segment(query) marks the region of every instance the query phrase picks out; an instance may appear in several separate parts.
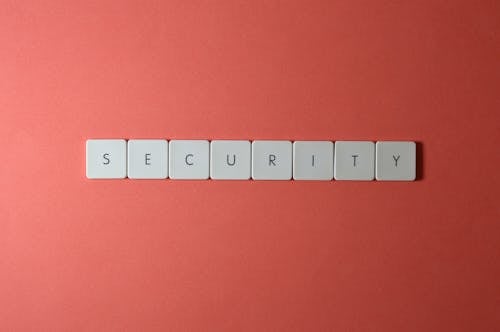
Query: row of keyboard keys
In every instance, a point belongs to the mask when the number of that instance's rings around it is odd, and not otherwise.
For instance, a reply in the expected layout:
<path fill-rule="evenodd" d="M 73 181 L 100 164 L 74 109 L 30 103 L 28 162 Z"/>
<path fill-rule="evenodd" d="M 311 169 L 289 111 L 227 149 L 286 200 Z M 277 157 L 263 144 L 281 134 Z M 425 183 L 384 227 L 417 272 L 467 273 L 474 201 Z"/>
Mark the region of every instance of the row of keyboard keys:
<path fill-rule="evenodd" d="M 368 141 L 302 141 L 270 141 L 259 140 L 251 142 L 247 140 L 173 140 L 160 140 L 132 139 L 127 141 L 120 139 L 89 139 L 87 143 L 87 178 L 96 179 L 105 178 L 158 179 L 180 179 L 201 180 L 210 178 L 216 180 L 291 180 L 354 180 L 369 181 L 375 179 L 380 180 L 411 181 L 415 180 L 415 166 L 416 162 L 415 143 L 410 141 L 380 141 L 376 143 Z"/>

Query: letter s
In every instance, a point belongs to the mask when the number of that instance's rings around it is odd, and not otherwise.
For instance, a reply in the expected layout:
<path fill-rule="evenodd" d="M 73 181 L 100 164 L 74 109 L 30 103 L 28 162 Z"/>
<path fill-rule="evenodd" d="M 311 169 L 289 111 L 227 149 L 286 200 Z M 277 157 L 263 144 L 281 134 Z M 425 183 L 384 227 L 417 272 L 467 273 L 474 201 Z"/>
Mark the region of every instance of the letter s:
<path fill-rule="evenodd" d="M 103 164 L 106 165 L 110 164 L 109 153 L 104 153 L 103 156 L 103 160 L 104 158 Z"/>

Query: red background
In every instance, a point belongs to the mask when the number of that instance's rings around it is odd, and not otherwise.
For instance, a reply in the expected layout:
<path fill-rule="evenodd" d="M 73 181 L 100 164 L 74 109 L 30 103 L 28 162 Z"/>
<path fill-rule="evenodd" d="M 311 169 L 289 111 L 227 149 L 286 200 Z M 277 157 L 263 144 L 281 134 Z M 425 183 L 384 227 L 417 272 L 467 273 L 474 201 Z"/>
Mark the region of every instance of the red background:
<path fill-rule="evenodd" d="M 41 1 L 3 0 L 0 14 L 0 325 L 3 331 L 121 331 L 125 330 L 216 331 L 500 331 L 500 190 L 499 165 L 500 1 L 147 1 Z M 84 142 L 86 138 L 413 140 L 420 142 L 420 180 L 412 183 L 340 182 L 92 181 L 85 178 Z"/>

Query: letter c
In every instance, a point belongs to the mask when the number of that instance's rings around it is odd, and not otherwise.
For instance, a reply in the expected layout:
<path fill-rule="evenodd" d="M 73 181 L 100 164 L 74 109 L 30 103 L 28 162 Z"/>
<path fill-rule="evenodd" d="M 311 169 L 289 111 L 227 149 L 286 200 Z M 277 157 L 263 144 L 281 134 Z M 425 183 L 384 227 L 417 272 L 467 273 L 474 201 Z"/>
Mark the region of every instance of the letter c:
<path fill-rule="evenodd" d="M 192 158 L 195 156 L 192 154 L 187 154 L 185 158 L 185 163 L 190 166 L 194 165 L 194 163 L 193 162 L 188 160 L 188 158 Z"/>

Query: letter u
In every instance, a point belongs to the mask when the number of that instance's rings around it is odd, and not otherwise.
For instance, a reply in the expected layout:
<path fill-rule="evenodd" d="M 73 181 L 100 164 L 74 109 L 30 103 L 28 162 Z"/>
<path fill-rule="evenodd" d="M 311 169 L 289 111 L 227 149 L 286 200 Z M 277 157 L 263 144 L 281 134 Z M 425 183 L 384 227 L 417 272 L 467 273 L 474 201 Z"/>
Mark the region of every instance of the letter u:
<path fill-rule="evenodd" d="M 233 153 L 233 160 L 231 164 L 229 157 L 230 158 L 229 154 L 228 153 L 226 160 L 227 158 L 227 164 L 230 166 L 234 166 L 236 162 L 236 157 Z"/>

